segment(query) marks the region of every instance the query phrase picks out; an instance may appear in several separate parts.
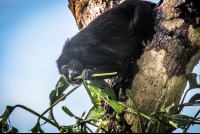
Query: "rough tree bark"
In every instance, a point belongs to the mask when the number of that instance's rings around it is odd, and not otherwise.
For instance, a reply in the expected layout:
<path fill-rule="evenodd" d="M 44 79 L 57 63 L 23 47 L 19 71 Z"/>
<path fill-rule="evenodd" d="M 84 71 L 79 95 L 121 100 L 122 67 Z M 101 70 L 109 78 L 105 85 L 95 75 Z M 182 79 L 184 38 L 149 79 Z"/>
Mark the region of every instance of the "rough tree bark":
<path fill-rule="evenodd" d="M 148 42 L 144 52 L 140 59 L 136 63 L 132 63 L 131 58 L 122 62 L 125 71 L 117 77 L 108 81 L 115 91 L 116 95 L 120 101 L 125 100 L 126 104 L 132 106 L 130 100 L 126 100 L 124 96 L 125 89 L 129 88 L 134 99 L 141 113 L 148 115 L 160 109 L 165 100 L 167 100 L 166 107 L 175 102 L 175 106 L 169 111 L 173 114 L 176 114 L 178 109 L 178 105 L 187 82 L 186 77 L 188 73 L 191 73 L 194 67 L 200 61 L 200 24 L 199 20 L 200 16 L 200 0 L 160 0 L 157 6 L 154 10 L 155 28 L 156 33 L 152 42 Z M 88 24 L 96 17 L 106 10 L 124 1 L 122 0 L 69 0 L 69 7 L 75 18 L 79 29 L 84 28 Z M 132 132 L 139 132 L 137 116 L 126 113 L 124 116 L 128 124 L 132 125 Z M 114 121 L 113 117 L 109 122 L 109 132 L 119 132 Z M 160 132 L 170 132 L 173 130 L 168 130 L 160 126 Z M 154 126 L 148 132 L 154 132 Z M 144 126 L 148 121 L 143 119 Z M 181 4 L 180 8 L 174 8 Z"/>

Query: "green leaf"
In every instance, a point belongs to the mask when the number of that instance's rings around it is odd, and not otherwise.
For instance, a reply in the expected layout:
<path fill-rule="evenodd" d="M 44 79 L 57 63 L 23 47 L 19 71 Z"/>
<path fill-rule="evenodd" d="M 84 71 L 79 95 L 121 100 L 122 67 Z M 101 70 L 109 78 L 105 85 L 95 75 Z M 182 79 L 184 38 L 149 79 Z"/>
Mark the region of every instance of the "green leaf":
<path fill-rule="evenodd" d="M 200 94 L 198 93 L 193 96 L 191 98 L 188 102 L 189 103 L 185 103 L 184 106 L 199 106 L 200 104 Z"/>
<path fill-rule="evenodd" d="M 118 100 L 117 99 L 115 95 L 114 90 L 103 80 L 100 80 L 96 81 L 91 81 L 90 83 L 90 87 L 91 85 L 94 89 L 95 86 L 97 91 L 98 89 L 97 93 L 98 91 L 104 93 L 110 97 L 114 100 Z"/>
<path fill-rule="evenodd" d="M 190 121 L 189 120 L 185 120 L 178 119 L 174 120 L 176 121 L 178 127 L 184 129 L 190 124 Z"/>
<path fill-rule="evenodd" d="M 41 132 L 39 133 L 43 133 L 45 132 L 41 129 L 40 124 L 40 122 L 38 121 L 36 125 L 31 129 L 32 133 L 36 133 Z"/>
<path fill-rule="evenodd" d="M 65 106 L 63 106 L 62 109 L 65 113 L 72 117 L 74 117 L 74 114 Z"/>
<path fill-rule="evenodd" d="M 17 106 L 7 106 L 5 111 L 4 112 L 0 117 L 1 120 L 0 123 L 6 123 L 7 120 L 12 112 L 16 107 Z"/>
<path fill-rule="evenodd" d="M 177 129 L 178 127 L 173 121 L 169 121 L 169 125 L 170 124 Z"/>
<path fill-rule="evenodd" d="M 94 104 L 95 108 L 98 108 L 98 105 L 96 104 L 100 103 L 100 101 L 98 97 L 98 93 L 94 90 L 91 89 L 91 91 L 89 87 L 88 89 L 88 85 L 86 81 L 84 81 L 83 84 L 90 98 L 92 103 Z"/>
<path fill-rule="evenodd" d="M 171 116 L 174 121 L 176 121 L 178 127 L 185 129 L 190 123 L 193 119 L 196 120 L 198 119 L 195 119 L 192 117 L 186 115 L 176 114 L 177 115 L 173 115 Z"/>
<path fill-rule="evenodd" d="M 114 92 L 112 88 L 111 89 L 107 83 L 104 82 L 106 81 L 92 81 L 89 83 L 91 87 L 90 88 L 91 90 L 95 90 L 102 98 L 105 101 L 118 113 L 122 113 L 123 112 L 123 108 L 122 104 L 117 101 L 116 102 L 116 97 Z M 108 98 L 111 97 L 112 99 L 112 100 Z"/>
<path fill-rule="evenodd" d="M 56 86 L 56 87 L 58 90 L 58 96 L 60 96 L 70 85 L 67 81 L 65 77 L 65 76 L 62 75 L 59 81 Z"/>
<path fill-rule="evenodd" d="M 81 118 L 83 118 L 86 112 L 84 111 L 81 116 Z"/>
<path fill-rule="evenodd" d="M 179 119 L 182 120 L 180 119 L 185 120 L 192 120 L 194 118 L 186 115 L 179 114 L 175 114 L 177 115 L 172 115 L 172 119 L 177 120 L 175 119 Z"/>
<path fill-rule="evenodd" d="M 50 105 L 52 105 L 54 103 L 64 95 L 63 93 L 70 85 L 66 80 L 66 78 L 62 75 L 56 85 L 55 90 L 51 90 L 53 91 L 51 92 L 49 97 L 50 101 Z"/>
<path fill-rule="evenodd" d="M 95 106 L 95 108 L 99 108 L 98 107 L 97 103 L 98 105 L 100 102 L 100 100 L 98 92 L 95 91 L 97 90 L 95 90 L 91 87 L 90 86 L 89 90 L 92 96 L 93 100 L 93 104 L 97 106 Z"/>
<path fill-rule="evenodd" d="M 67 81 L 65 77 L 65 76 L 62 75 L 56 85 L 55 90 L 52 90 L 52 91 L 49 96 L 50 102 L 50 106 L 56 102 L 58 100 L 64 95 L 63 93 L 70 85 Z M 53 112 L 52 108 L 49 113 L 49 116 L 48 117 L 50 120 L 54 120 Z M 66 99 L 64 97 L 64 99 L 62 101 Z"/>
<path fill-rule="evenodd" d="M 199 88 L 200 86 L 200 85 L 198 85 L 196 80 L 197 74 L 195 73 L 191 73 L 187 75 L 187 80 L 189 81 L 189 85 L 190 85 L 189 89 Z"/>
<path fill-rule="evenodd" d="M 112 100 L 109 99 L 105 100 L 118 114 L 123 112 L 124 109 L 123 108 L 122 104 L 119 102 L 115 100 Z"/>
<path fill-rule="evenodd" d="M 193 106 L 200 105 L 198 104 L 200 103 L 196 102 L 192 104 L 188 104 L 188 103 L 183 104 L 183 103 L 188 92 L 189 91 L 195 88 L 200 88 L 200 85 L 198 85 L 196 80 L 197 74 L 195 73 L 191 73 L 187 75 L 187 79 L 189 82 L 190 87 L 189 88 L 184 95 L 183 99 L 182 100 L 180 106 L 179 104 L 179 108 L 178 113 L 179 113 L 183 110 L 184 106 L 192 106 L 195 105 Z"/>
<path fill-rule="evenodd" d="M 95 109 L 91 111 L 90 112 L 87 117 L 86 120 L 97 120 L 105 114 L 106 110 L 101 109 L 103 108 L 98 108 L 96 109 Z"/>

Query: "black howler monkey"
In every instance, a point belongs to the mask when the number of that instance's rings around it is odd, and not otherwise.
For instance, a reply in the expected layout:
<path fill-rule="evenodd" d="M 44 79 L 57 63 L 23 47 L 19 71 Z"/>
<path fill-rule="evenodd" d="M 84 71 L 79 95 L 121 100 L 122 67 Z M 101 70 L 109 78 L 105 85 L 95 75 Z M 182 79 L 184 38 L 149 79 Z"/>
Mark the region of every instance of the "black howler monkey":
<path fill-rule="evenodd" d="M 121 69 L 119 62 L 119 60 L 123 59 L 127 57 L 133 57 L 137 59 L 142 55 L 144 47 L 142 43 L 144 41 L 145 43 L 153 38 L 154 29 L 152 12 L 155 4 L 147 1 L 135 0 L 128 0 L 106 11 L 97 17 L 89 24 L 77 34 L 70 40 L 66 41 L 62 51 L 62 53 L 57 61 L 58 68 L 60 72 L 66 77 L 69 83 L 75 84 L 79 84 L 84 80 L 89 80 L 110 78 L 114 76 L 96 77 L 92 77 L 92 74 L 107 73 L 112 72 L 116 72 L 120 73 Z M 82 79 L 77 80 L 73 79 L 73 77 L 81 75 Z"/>

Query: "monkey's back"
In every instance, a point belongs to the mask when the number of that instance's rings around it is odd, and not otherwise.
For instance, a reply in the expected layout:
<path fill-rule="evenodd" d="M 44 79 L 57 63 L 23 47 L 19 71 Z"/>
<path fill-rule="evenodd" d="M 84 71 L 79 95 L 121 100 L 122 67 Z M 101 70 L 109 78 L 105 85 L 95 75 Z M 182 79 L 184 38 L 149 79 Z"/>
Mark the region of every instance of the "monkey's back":
<path fill-rule="evenodd" d="M 138 18 L 134 18 L 134 14 L 136 6 L 138 6 L 138 4 L 143 4 L 145 8 L 145 6 L 149 6 L 150 2 L 140 1 L 136 1 L 130 0 L 132 1 L 126 1 L 106 11 L 100 15 L 96 18 L 76 35 L 72 38 L 68 47 L 69 47 L 69 49 L 71 44 L 71 48 L 78 47 L 85 51 L 97 52 L 101 52 L 101 53 L 109 56 L 115 60 L 121 58 L 129 56 L 134 56 L 141 55 L 142 52 L 144 47 L 142 43 L 143 40 L 146 40 L 146 37 L 143 37 L 148 31 L 151 24 L 148 25 L 146 29 L 141 31 L 142 30 L 137 29 L 134 25 L 133 19 L 137 19 Z M 145 16 L 142 17 L 146 17 L 146 14 Z"/>

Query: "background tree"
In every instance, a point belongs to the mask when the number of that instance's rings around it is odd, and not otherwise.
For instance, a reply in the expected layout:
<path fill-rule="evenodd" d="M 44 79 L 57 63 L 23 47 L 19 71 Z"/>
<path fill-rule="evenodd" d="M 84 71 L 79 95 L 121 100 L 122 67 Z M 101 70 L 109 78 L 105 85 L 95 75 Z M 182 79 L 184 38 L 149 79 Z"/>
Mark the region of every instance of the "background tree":
<path fill-rule="evenodd" d="M 156 5 L 158 6 L 154 9 L 155 29 L 156 33 L 153 40 L 148 43 L 143 54 L 137 63 L 131 62 L 131 57 L 125 61 L 121 61 L 123 66 L 123 74 L 121 74 L 117 77 L 107 81 L 114 89 L 118 100 L 123 101 L 132 106 L 131 101 L 126 99 L 125 91 L 128 87 L 141 113 L 148 115 L 158 110 L 167 99 L 166 107 L 173 103 L 176 105 L 170 110 L 171 114 L 176 114 L 178 109 L 179 102 L 186 85 L 187 80 L 186 78 L 187 74 L 191 73 L 195 65 L 199 62 L 200 56 L 200 26 L 199 22 L 200 14 L 200 0 L 187 0 L 183 3 L 182 0 L 162 0 Z M 116 5 L 120 4 L 124 0 L 105 0 L 107 1 L 99 0 L 69 0 L 69 7 L 75 18 L 79 29 L 81 29 L 88 25 L 92 20 L 106 10 Z M 134 132 L 139 132 L 137 116 L 130 114 L 125 114 L 124 116 L 128 124 L 132 125 L 131 129 Z M 115 118 L 111 118 L 109 122 L 109 132 L 119 132 L 117 125 L 115 122 Z M 173 130 L 167 130 L 163 127 L 160 127 L 160 132 L 170 132 Z M 111 115 L 115 113 L 110 109 L 105 116 L 109 117 Z M 153 132 L 155 127 L 151 127 L 148 132 Z M 147 120 L 143 119 L 142 118 L 144 125 L 147 125 Z M 105 107 L 107 104 L 101 104 Z"/>

